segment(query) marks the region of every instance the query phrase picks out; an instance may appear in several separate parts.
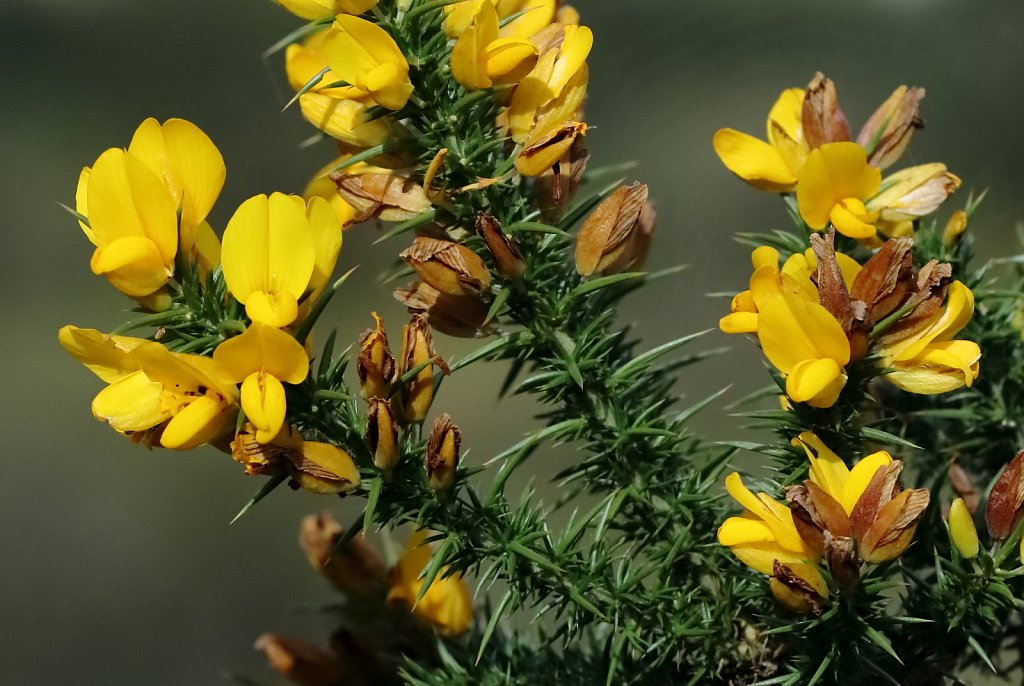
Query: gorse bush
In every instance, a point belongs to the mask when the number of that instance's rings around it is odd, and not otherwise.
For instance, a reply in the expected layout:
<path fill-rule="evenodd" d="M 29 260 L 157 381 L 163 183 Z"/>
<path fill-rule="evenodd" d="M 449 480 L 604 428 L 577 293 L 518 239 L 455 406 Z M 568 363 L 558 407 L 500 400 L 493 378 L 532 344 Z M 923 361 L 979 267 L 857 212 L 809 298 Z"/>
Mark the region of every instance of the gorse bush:
<path fill-rule="evenodd" d="M 343 526 L 326 513 L 302 521 L 300 540 L 307 557 L 340 594 L 334 635 L 317 643 L 268 633 L 256 642 L 274 668 L 299 684 L 669 684 L 960 683 L 983 670 L 1019 679 L 1024 491 L 1024 350 L 1019 259 L 974 264 L 969 226 L 981 197 L 947 210 L 962 181 L 939 162 L 895 169 L 920 123 L 923 88 L 897 87 L 854 136 L 832 82 L 819 72 L 805 88 L 786 89 L 768 112 L 767 140 L 724 128 L 712 140 L 722 164 L 750 185 L 781 196 L 791 228 L 739 236 L 752 247 L 752 275 L 736 274 L 737 292 L 719 327 L 757 342 L 769 366 L 764 390 L 740 402 L 739 424 L 760 429 L 763 442 L 710 443 L 692 422 L 725 391 L 681 407 L 674 389 L 678 370 L 703 358 L 681 312 L 680 338 L 648 349 L 618 324 L 617 309 L 625 295 L 678 271 L 644 272 L 656 220 L 646 185 L 617 178 L 617 168 L 589 165 L 584 114 L 592 36 L 575 9 L 551 0 L 277 0 L 306 22 L 275 46 L 295 95 L 290 103 L 318 132 L 325 162 L 301 195 L 258 195 L 241 203 L 220 233 L 206 221 L 225 181 L 226 166 L 214 143 L 193 122 L 144 120 L 125 149 L 109 148 L 80 174 L 73 213 L 94 249 L 90 269 L 136 303 L 137 316 L 109 334 L 68 325 L 59 332 L 62 346 L 107 384 L 92 401 L 93 415 L 136 444 L 175 451 L 212 445 L 262 481 L 240 516 L 278 486 L 361 500 L 364 514 Z M 544 425 L 496 456 L 466 462 L 457 418 L 444 413 L 446 376 L 498 360 L 511 370 L 497 391 L 532 397 Z M 407 284 L 393 293 L 411 312 L 401 329 L 366 308 L 366 333 L 327 330 L 322 313 L 348 277 L 336 275 L 345 230 L 364 221 L 384 224 L 383 249 L 393 249 Z M 576 460 L 559 474 L 555 507 L 507 485 L 535 453 L 566 442 L 581 447 Z M 481 339 L 476 351 L 456 361 L 440 357 L 433 334 Z M 406 524 L 411 534 L 404 552 L 385 563 L 374 539 Z M 750 472 L 742 476 L 729 465 L 743 453 Z"/>

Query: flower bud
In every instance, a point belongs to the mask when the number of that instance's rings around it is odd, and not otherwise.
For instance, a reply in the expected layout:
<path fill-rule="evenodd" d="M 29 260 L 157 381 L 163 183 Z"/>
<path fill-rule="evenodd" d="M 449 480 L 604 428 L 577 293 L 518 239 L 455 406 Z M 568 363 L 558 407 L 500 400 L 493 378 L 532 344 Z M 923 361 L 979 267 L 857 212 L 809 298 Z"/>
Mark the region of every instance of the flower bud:
<path fill-rule="evenodd" d="M 356 363 L 357 374 L 359 379 L 363 398 L 369 400 L 375 397 L 387 398 L 392 384 L 396 377 L 395 361 L 389 349 L 387 336 L 381 319 L 375 311 L 372 315 L 376 323 L 376 329 L 364 332 L 360 339 L 360 350 Z"/>
<path fill-rule="evenodd" d="M 636 261 L 645 243 L 649 243 L 650 233 L 653 229 L 653 221 L 643 216 L 648 195 L 648 186 L 637 183 L 630 186 L 622 186 L 606 198 L 584 221 L 578 234 L 575 253 L 577 272 L 584 276 L 588 276 L 596 272 L 609 273 L 623 266 Z M 639 246 L 634 242 L 640 237 Z"/>
<path fill-rule="evenodd" d="M 455 474 L 458 464 L 461 439 L 461 431 L 452 423 L 450 415 L 444 414 L 435 420 L 427 445 L 425 465 L 430 487 L 437 491 L 449 491 L 454 484 Z"/>
<path fill-rule="evenodd" d="M 373 456 L 374 465 L 388 477 L 396 465 L 399 457 L 397 423 L 389 401 L 378 397 L 370 399 L 367 413 L 368 423 L 365 439 L 368 447 Z"/>
<path fill-rule="evenodd" d="M 268 633 L 259 637 L 253 647 L 263 653 L 271 667 L 292 681 L 303 686 L 331 686 L 341 682 L 343 675 L 341 662 L 335 653 L 316 645 L 297 638 Z"/>
<path fill-rule="evenodd" d="M 955 246 L 960 240 L 968 225 L 968 216 L 966 212 L 962 210 L 956 210 L 950 217 L 945 226 L 942 237 L 943 246 L 951 247 Z"/>
<path fill-rule="evenodd" d="M 919 105 L 925 94 L 924 88 L 909 88 L 901 84 L 872 115 L 858 134 L 857 143 L 869 151 L 868 164 L 883 170 L 896 162 L 908 145 L 914 130 L 924 125 L 918 114 Z"/>
<path fill-rule="evenodd" d="M 438 364 L 446 372 L 443 362 L 436 354 L 433 347 L 429 324 L 423 315 L 415 315 L 403 329 L 403 340 L 398 371 L 399 378 L 425 363 L 430 362 L 404 384 L 401 393 L 401 412 L 403 421 L 407 423 L 422 423 L 425 419 L 433 400 L 434 381 L 433 376 L 433 365 Z"/>
<path fill-rule="evenodd" d="M 491 275 L 483 260 L 468 248 L 455 242 L 427 237 L 418 237 L 411 246 L 401 253 L 400 257 L 404 260 L 415 270 L 422 280 L 440 292 L 457 296 L 481 296 L 491 285 Z"/>
<path fill-rule="evenodd" d="M 324 494 L 344 494 L 355 490 L 361 483 L 360 474 L 350 455 L 336 446 L 324 443 L 305 441 L 300 450 L 287 452 L 289 460 L 287 467 L 294 484 L 312 492 Z"/>
<path fill-rule="evenodd" d="M 361 536 L 355 536 L 339 550 L 334 549 L 343 534 L 343 528 L 327 511 L 317 515 L 306 516 L 301 522 L 299 541 L 311 566 L 320 573 L 339 591 L 348 595 L 367 598 L 382 597 L 386 588 L 386 568 L 382 560 Z"/>
<path fill-rule="evenodd" d="M 359 223 L 374 217 L 384 221 L 395 222 L 406 221 L 432 209 L 432 205 L 422 186 L 401 175 L 376 173 L 351 174 L 341 171 L 329 175 L 337 186 L 338 194 L 356 210 L 356 217 L 349 223 Z"/>
<path fill-rule="evenodd" d="M 986 522 L 992 539 L 1003 540 L 1010 536 L 1019 521 L 1024 500 L 1024 449 L 1015 455 L 993 486 L 989 494 L 986 510 Z"/>
<path fill-rule="evenodd" d="M 456 296 L 445 294 L 422 282 L 417 282 L 407 287 L 396 289 L 393 294 L 397 300 L 407 306 L 411 313 L 425 315 L 431 328 L 447 335 L 460 338 L 472 338 L 493 334 L 495 327 L 491 324 L 485 324 L 489 309 L 485 303 L 477 298 L 465 296 Z"/>
<path fill-rule="evenodd" d="M 496 218 L 486 213 L 478 213 L 476 221 L 476 231 L 484 240 L 493 259 L 498 272 L 505 278 L 512 281 L 520 281 L 525 271 L 526 265 L 520 252 L 510 237 L 504 233 L 500 224 Z"/>
<path fill-rule="evenodd" d="M 800 614 L 812 613 L 816 615 L 821 614 L 822 606 L 828 596 L 828 587 L 823 577 L 816 567 L 802 563 L 793 563 L 783 564 L 775 559 L 773 572 L 769 584 L 772 593 L 779 603 L 791 611 Z"/>
<path fill-rule="evenodd" d="M 972 515 L 977 512 L 980 504 L 980 495 L 975 487 L 970 474 L 958 463 L 954 462 L 949 469 L 948 478 L 951 486 L 957 497 L 963 500 L 969 513 Z"/>
<path fill-rule="evenodd" d="M 961 556 L 966 559 L 971 559 L 979 555 L 979 537 L 970 512 L 962 498 L 956 498 L 950 507 L 948 524 L 951 541 Z"/>

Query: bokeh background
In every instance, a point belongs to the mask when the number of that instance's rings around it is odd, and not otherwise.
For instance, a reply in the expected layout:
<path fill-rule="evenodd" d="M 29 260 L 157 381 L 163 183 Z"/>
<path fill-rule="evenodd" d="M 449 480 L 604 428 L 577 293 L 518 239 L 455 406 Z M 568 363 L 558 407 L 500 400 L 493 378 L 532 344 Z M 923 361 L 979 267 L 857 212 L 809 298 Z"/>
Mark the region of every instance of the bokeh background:
<path fill-rule="evenodd" d="M 0 180 L 4 229 L 0 261 L 4 299 L 0 347 L 3 454 L 0 475 L 0 683 L 11 686 L 46 684 L 222 684 L 234 674 L 275 682 L 249 646 L 260 632 L 271 629 L 320 636 L 327 623 L 308 608 L 330 598 L 325 586 L 309 569 L 294 543 L 299 516 L 325 506 L 352 515 L 335 500 L 280 490 L 234 527 L 226 523 L 259 485 L 213 449 L 183 455 L 134 449 L 91 418 L 88 403 L 101 384 L 60 350 L 55 333 L 64 322 L 107 329 L 121 322 L 126 301 L 88 271 L 90 246 L 57 202 L 72 204 L 77 173 L 107 147 L 126 144 L 144 116 L 190 118 L 210 134 L 228 160 L 228 182 L 212 221 L 220 228 L 240 201 L 259 192 L 297 191 L 330 154 L 326 149 L 300 150 L 297 144 L 311 133 L 295 111 L 280 113 L 285 93 L 279 61 L 262 62 L 261 51 L 299 23 L 266 0 L 5 0 L 0 5 Z M 976 224 L 983 256 L 1012 250 L 1014 224 L 1023 217 L 1024 141 L 1020 124 L 1024 103 L 1024 16 L 1018 0 L 865 0 L 855 3 L 796 1 L 579 0 L 578 7 L 595 32 L 588 141 L 597 162 L 638 161 L 634 174 L 651 185 L 660 215 L 653 269 L 686 262 L 690 269 L 633 297 L 626 320 L 649 345 L 714 325 L 726 303 L 705 294 L 740 289 L 748 276 L 747 250 L 730 240 L 733 232 L 781 227 L 787 219 L 777 199 L 748 189 L 720 166 L 710 147 L 712 132 L 721 125 L 761 134 L 767 110 L 782 87 L 804 84 L 818 68 L 837 80 L 843 105 L 855 128 L 898 83 L 927 86 L 926 129 L 915 137 L 907 162 L 945 161 L 974 190 L 991 189 Z M 481 462 L 534 426 L 528 401 L 495 402 L 501 370 L 484 368 L 461 373 L 445 385 L 439 405 L 463 426 L 470 462 Z M 376 232 L 368 227 L 346 235 L 341 268 L 362 264 L 331 312 L 342 339 L 354 340 L 367 325 L 370 307 L 382 310 L 396 330 L 403 316 L 377 278 L 400 245 L 371 246 Z M 685 372 L 679 390 L 694 399 L 732 383 L 732 401 L 764 381 L 754 347 L 713 332 L 701 344 L 733 350 Z M 699 428 L 714 438 L 734 434 L 736 422 L 721 404 L 707 412 Z M 574 456 L 564 449 L 535 458 L 541 473 Z M 457 357 L 467 346 L 441 336 L 440 352 Z"/>

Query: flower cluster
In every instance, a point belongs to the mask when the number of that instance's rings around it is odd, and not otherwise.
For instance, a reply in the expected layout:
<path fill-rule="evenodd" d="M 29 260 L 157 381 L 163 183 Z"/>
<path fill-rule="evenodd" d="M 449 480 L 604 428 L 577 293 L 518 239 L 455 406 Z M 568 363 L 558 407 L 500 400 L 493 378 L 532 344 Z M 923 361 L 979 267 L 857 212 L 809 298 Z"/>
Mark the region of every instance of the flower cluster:
<path fill-rule="evenodd" d="M 788 508 L 764 493 L 754 495 L 735 472 L 726 479 L 727 492 L 746 510 L 744 516 L 728 518 L 718 530 L 718 539 L 748 566 L 771 577 L 771 590 L 780 603 L 796 612 L 819 612 L 831 595 L 818 563 L 823 561 L 841 591 L 849 593 L 857 586 L 863 564 L 877 564 L 897 558 L 906 549 L 930 500 L 927 489 L 901 489 L 898 479 L 903 465 L 884 451 L 865 456 L 851 469 L 815 435 L 804 431 L 793 443 L 804 448 L 810 461 L 809 479 L 786 490 Z"/>

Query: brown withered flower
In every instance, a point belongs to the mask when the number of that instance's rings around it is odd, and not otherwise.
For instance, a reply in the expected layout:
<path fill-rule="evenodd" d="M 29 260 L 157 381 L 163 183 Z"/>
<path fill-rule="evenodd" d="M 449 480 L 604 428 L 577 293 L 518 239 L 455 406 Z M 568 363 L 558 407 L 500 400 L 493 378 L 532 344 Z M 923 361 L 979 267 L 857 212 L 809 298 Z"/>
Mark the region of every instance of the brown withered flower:
<path fill-rule="evenodd" d="M 989 494 L 986 509 L 986 521 L 989 532 L 993 539 L 1002 540 L 1009 537 L 1019 522 L 1024 508 L 1024 449 L 1013 457 L 993 486 Z"/>
<path fill-rule="evenodd" d="M 588 127 L 584 122 L 576 121 L 570 121 L 561 124 L 552 129 L 534 135 L 526 141 L 525 146 L 516 159 L 515 164 L 516 168 L 523 176 L 534 177 L 540 176 L 549 170 L 565 156 L 575 143 L 577 139 L 585 135 Z"/>
<path fill-rule="evenodd" d="M 327 512 L 304 517 L 300 525 L 299 542 L 311 566 L 325 577 L 338 592 L 362 598 L 383 598 L 386 588 L 387 569 L 382 560 L 361 536 L 355 536 L 339 550 L 334 549 L 344 533 L 343 527 Z"/>
<path fill-rule="evenodd" d="M 889 167 L 901 157 L 909 143 L 914 130 L 923 127 L 923 122 L 918 113 L 920 103 L 925 95 L 925 88 L 910 88 L 901 84 L 871 116 L 858 134 L 856 142 L 868 151 L 868 164 L 881 169 Z"/>
<path fill-rule="evenodd" d="M 413 268 L 422 280 L 440 292 L 457 296 L 482 296 L 491 285 L 491 274 L 483 260 L 470 249 L 456 242 L 429 237 L 417 237 L 412 245 L 399 255 Z"/>
<path fill-rule="evenodd" d="M 834 83 L 818 71 L 806 88 L 801 114 L 801 122 L 805 139 L 811 150 L 828 143 L 851 141 L 851 137 L 849 125 L 846 117 L 839 106 Z"/>
<path fill-rule="evenodd" d="M 410 313 L 425 315 L 432 329 L 450 336 L 461 338 L 471 338 L 490 335 L 496 330 L 493 324 L 485 324 L 489 309 L 484 302 L 475 297 L 447 295 L 422 282 L 417 282 L 406 287 L 396 289 L 393 293 L 394 297 L 408 308 Z"/>
<path fill-rule="evenodd" d="M 633 186 L 621 186 L 599 204 L 584 221 L 578 233 L 575 254 L 577 272 L 585 277 L 597 272 L 605 274 L 617 273 L 636 266 L 646 255 L 654 225 L 653 210 L 648 202 L 648 186 L 634 182 Z"/>
<path fill-rule="evenodd" d="M 402 349 L 399 360 L 398 372 L 399 378 L 423 365 L 412 378 L 406 381 L 401 391 L 401 419 L 406 423 L 422 423 L 425 419 L 433 400 L 434 381 L 433 376 L 433 367 L 438 366 L 444 374 L 448 373 L 447 366 L 434 350 L 429 324 L 425 315 L 414 315 L 409 323 L 403 329 L 403 338 Z"/>
<path fill-rule="evenodd" d="M 425 467 L 430 487 L 436 491 L 448 491 L 453 486 L 459 459 L 459 454 L 461 443 L 461 432 L 454 424 L 448 414 L 443 414 L 435 420 L 428 440 L 425 458 Z"/>
<path fill-rule="evenodd" d="M 512 281 L 519 281 L 525 272 L 526 265 L 520 252 L 513 239 L 504 232 L 499 221 L 495 217 L 482 212 L 477 215 L 476 224 L 476 231 L 484 239 L 498 272 L 505 278 Z"/>
<path fill-rule="evenodd" d="M 367 430 L 365 436 L 366 443 L 373 457 L 374 465 L 388 477 L 397 464 L 399 455 L 397 421 L 389 401 L 379 397 L 369 400 L 367 415 Z"/>
<path fill-rule="evenodd" d="M 254 475 L 289 475 L 293 488 L 302 488 L 313 492 L 325 494 L 341 494 L 350 492 L 360 485 L 359 472 L 350 455 L 339 447 L 330 444 L 305 440 L 294 427 L 287 426 L 271 441 L 262 443 L 256 440 L 255 429 L 247 423 L 238 433 L 231 444 L 232 458 L 245 465 L 247 474 Z"/>
<path fill-rule="evenodd" d="M 392 384 L 397 377 L 395 360 L 389 348 L 387 335 L 380 317 L 374 311 L 372 315 L 376 324 L 374 329 L 365 331 L 360 338 L 360 349 L 356 362 L 356 369 L 363 397 L 366 401 L 376 397 L 387 398 Z"/>
<path fill-rule="evenodd" d="M 575 194 L 581 183 L 590 158 L 589 152 L 585 149 L 582 139 L 577 139 L 563 158 L 537 180 L 540 191 L 539 203 L 543 218 L 550 220 L 557 219 L 563 209 Z"/>
<path fill-rule="evenodd" d="M 972 515 L 977 511 L 981 501 L 981 496 L 974 484 L 972 477 L 958 462 L 954 462 L 949 469 L 948 478 L 951 486 L 956 496 L 963 500 L 967 509 Z"/>
<path fill-rule="evenodd" d="M 277 634 L 267 633 L 260 636 L 254 644 L 254 648 L 263 653 L 271 667 L 293 682 L 305 686 L 335 686 L 342 682 L 343 670 L 340 658 L 335 652 L 301 639 Z"/>
<path fill-rule="evenodd" d="M 385 221 L 394 222 L 406 221 L 431 209 L 432 205 L 422 186 L 399 174 L 383 174 L 379 173 L 353 174 L 343 171 L 333 173 L 329 176 L 336 184 L 339 195 L 356 210 L 356 214 L 346 225 L 360 223 L 372 218 L 378 218 Z"/>

